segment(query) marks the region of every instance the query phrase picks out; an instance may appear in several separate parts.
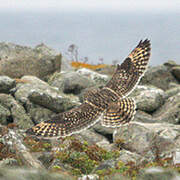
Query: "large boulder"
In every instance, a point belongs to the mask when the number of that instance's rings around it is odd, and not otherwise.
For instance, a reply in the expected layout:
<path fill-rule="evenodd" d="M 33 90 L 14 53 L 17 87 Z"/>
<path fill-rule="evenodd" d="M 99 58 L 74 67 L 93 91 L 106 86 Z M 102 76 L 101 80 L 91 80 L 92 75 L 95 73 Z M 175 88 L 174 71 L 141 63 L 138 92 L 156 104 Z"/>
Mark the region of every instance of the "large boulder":
<path fill-rule="evenodd" d="M 7 167 L 5 168 L 0 168 L 0 179 L 5 180 L 29 180 L 27 179 L 36 180 L 75 180 L 76 178 L 72 176 L 71 176 L 66 173 L 61 172 L 57 173 L 48 172 L 47 170 L 32 169 L 22 168 L 11 168 Z"/>
<path fill-rule="evenodd" d="M 142 76 L 141 83 L 147 85 L 152 85 L 156 87 L 160 88 L 164 90 L 166 90 L 170 88 L 169 86 L 170 82 L 178 83 L 178 82 L 175 77 L 171 74 L 170 70 L 167 66 L 163 65 L 159 65 L 159 66 L 152 67 L 148 68 L 148 69 L 143 77 Z"/>
<path fill-rule="evenodd" d="M 141 123 L 133 122 L 128 125 L 124 126 L 123 126 L 117 130 L 118 131 L 114 133 L 114 141 L 119 147 L 123 148 L 132 152 L 135 152 L 140 155 L 146 158 L 150 161 L 153 161 L 158 158 L 164 158 L 173 157 L 177 147 L 175 140 L 178 136 L 177 127 L 178 129 L 178 127 L 170 125 L 162 126 L 162 124 L 152 123 Z"/>
<path fill-rule="evenodd" d="M 90 87 L 95 86 L 95 82 L 94 82 L 90 79 L 87 77 L 83 76 L 76 72 L 66 72 L 62 73 L 58 73 L 54 74 L 54 76 L 49 80 L 49 84 L 52 86 L 56 87 L 61 91 L 68 94 L 70 93 L 75 94 L 79 94 L 83 90 Z"/>
<path fill-rule="evenodd" d="M 137 110 L 134 117 L 133 121 L 136 121 L 146 123 L 156 123 L 156 121 L 153 117 L 152 115 L 140 110 Z"/>
<path fill-rule="evenodd" d="M 33 49 L 29 47 L 17 45 L 12 43 L 0 43 L 0 75 L 6 75 L 12 78 L 19 78 L 25 75 L 33 75 L 43 79 L 50 74 L 51 74 L 56 71 L 60 71 L 61 65 L 61 60 L 62 56 L 61 54 L 57 55 L 55 55 L 52 51 L 47 48 L 39 47 L 37 47 Z"/>
<path fill-rule="evenodd" d="M 179 93 L 180 93 L 180 85 L 176 85 L 166 91 L 165 92 L 165 99 L 167 100 L 169 97 L 174 96 Z"/>
<path fill-rule="evenodd" d="M 110 77 L 107 75 L 101 74 L 85 68 L 83 68 L 78 70 L 77 69 L 77 74 L 78 72 L 81 76 L 85 76 L 89 78 L 94 81 L 95 81 L 96 85 L 99 86 L 103 86 L 109 81 Z"/>
<path fill-rule="evenodd" d="M 71 108 L 75 106 L 75 105 L 79 105 L 79 103 L 75 101 L 71 101 L 74 99 L 72 97 L 68 97 L 58 91 L 58 89 L 50 86 L 45 82 L 41 80 L 36 77 L 32 76 L 24 76 L 21 80 L 25 82 L 26 83 L 18 84 L 18 85 L 15 91 L 15 93 L 14 95 L 16 99 L 26 106 L 27 110 L 29 111 L 28 107 L 29 103 L 30 102 L 51 110 L 55 112 L 61 112 Z M 32 108 L 32 106 L 29 107 Z"/>
<path fill-rule="evenodd" d="M 9 123 L 14 123 L 20 128 L 25 129 L 31 127 L 33 124 L 29 116 L 27 115 L 25 110 L 23 106 L 16 101 L 11 95 L 4 94 L 0 94 L 0 123 L 3 124 L 7 125 Z"/>
<path fill-rule="evenodd" d="M 180 65 L 178 66 L 173 67 L 171 71 L 172 71 L 172 74 L 176 77 L 179 82 L 180 82 Z"/>
<path fill-rule="evenodd" d="M 160 107 L 157 111 L 153 113 L 153 118 L 158 122 L 164 122 L 171 123 L 175 124 L 180 123 L 180 93 L 178 93 L 178 94 L 168 98 L 163 106 Z"/>
<path fill-rule="evenodd" d="M 152 112 L 159 108 L 164 102 L 164 95 L 165 95 L 164 91 L 158 88 L 150 86 L 137 86 L 137 87 L 133 93 L 129 96 L 134 97 L 134 98 L 136 102 L 137 109 L 147 112 L 151 113 Z"/>
<path fill-rule="evenodd" d="M 178 180 L 180 179 L 180 175 L 177 172 L 172 169 L 164 169 L 160 167 L 149 167 L 151 168 L 147 168 L 140 171 L 140 173 L 137 178 L 139 179 L 137 180 Z"/>
<path fill-rule="evenodd" d="M 14 79 L 12 79 L 7 76 L 0 76 L 0 93 L 9 93 L 11 89 L 15 87 L 16 84 Z"/>

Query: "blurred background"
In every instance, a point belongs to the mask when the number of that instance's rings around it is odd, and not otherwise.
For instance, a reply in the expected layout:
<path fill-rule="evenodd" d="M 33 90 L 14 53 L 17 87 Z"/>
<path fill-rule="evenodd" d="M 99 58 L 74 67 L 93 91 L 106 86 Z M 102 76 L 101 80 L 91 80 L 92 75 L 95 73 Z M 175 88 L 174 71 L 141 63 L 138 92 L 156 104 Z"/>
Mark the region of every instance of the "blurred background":
<path fill-rule="evenodd" d="M 150 65 L 155 65 L 160 64 L 168 60 L 173 60 L 180 63 L 180 0 L 175 0 L 171 1 L 167 0 L 153 0 L 149 1 L 139 0 L 125 0 L 127 1 L 119 0 L 54 0 L 0 0 L 0 41 L 11 42 L 22 45 L 31 46 L 36 46 L 37 44 L 44 43 L 67 56 L 68 49 L 74 47 L 77 52 L 77 60 L 94 64 L 103 63 L 110 64 L 123 61 L 123 60 L 141 39 L 149 38 L 152 43 L 152 53 Z"/>

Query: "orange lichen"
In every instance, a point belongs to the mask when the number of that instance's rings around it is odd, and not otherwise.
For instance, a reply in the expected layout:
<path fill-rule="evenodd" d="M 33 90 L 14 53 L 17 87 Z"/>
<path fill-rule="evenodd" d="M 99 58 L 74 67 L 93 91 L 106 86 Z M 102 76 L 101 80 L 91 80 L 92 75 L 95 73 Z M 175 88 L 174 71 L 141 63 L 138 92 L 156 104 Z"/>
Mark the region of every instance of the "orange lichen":
<path fill-rule="evenodd" d="M 30 81 L 22 79 L 17 78 L 15 79 L 16 83 L 29 83 Z"/>
<path fill-rule="evenodd" d="M 104 68 L 108 65 L 103 64 L 93 65 L 81 62 L 77 62 L 73 61 L 71 62 L 71 66 L 77 69 L 82 68 L 86 68 L 90 69 L 95 70 L 102 68 Z"/>

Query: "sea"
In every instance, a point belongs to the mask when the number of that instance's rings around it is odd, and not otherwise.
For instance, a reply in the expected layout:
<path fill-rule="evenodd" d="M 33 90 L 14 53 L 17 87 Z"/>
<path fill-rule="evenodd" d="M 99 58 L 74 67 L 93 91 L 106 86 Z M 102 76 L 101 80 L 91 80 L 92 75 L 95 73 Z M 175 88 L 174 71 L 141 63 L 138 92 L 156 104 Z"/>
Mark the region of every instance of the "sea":
<path fill-rule="evenodd" d="M 169 60 L 173 60 L 178 63 L 180 63 L 180 12 L 142 12 L 87 12 L 83 11 L 79 12 L 36 12 L 30 11 L 26 12 L 4 11 L 0 13 L 0 42 L 10 42 L 22 45 L 34 47 L 42 42 L 69 58 L 68 49 L 73 43 L 77 49 L 77 57 L 79 61 L 85 61 L 92 64 L 104 63 L 111 64 L 116 62 L 121 63 L 142 38 L 142 40 L 147 38 L 151 40 L 152 46 L 152 53 L 150 63 L 152 66 L 161 64 Z"/>

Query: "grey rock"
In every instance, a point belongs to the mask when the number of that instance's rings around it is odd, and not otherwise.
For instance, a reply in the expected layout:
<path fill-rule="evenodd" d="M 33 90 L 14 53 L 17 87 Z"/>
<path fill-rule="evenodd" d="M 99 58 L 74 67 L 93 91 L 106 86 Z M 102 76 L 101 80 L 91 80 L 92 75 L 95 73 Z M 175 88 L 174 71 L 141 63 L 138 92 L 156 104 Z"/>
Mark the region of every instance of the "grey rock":
<path fill-rule="evenodd" d="M 154 130 L 152 131 L 154 132 L 160 136 L 164 138 L 170 139 L 174 141 L 176 145 L 176 147 L 178 147 L 179 149 L 180 146 L 177 145 L 176 139 L 179 137 L 180 129 L 179 125 L 175 125 L 166 123 L 145 123 L 147 124 L 139 123 L 145 126 L 150 130 Z"/>
<path fill-rule="evenodd" d="M 28 148 L 24 145 L 23 141 L 23 137 L 21 131 L 14 130 L 10 129 L 8 129 L 8 130 L 4 135 L 3 133 L 2 139 L 2 143 L 6 146 L 7 146 L 9 151 L 12 152 L 16 153 L 15 154 L 23 165 L 27 167 L 32 168 L 43 169 L 43 167 L 39 161 L 30 153 Z"/>
<path fill-rule="evenodd" d="M 51 92 L 44 91 L 38 90 L 37 89 L 35 90 L 30 92 L 29 96 L 27 97 L 31 100 L 30 101 L 41 106 L 49 109 L 53 111 L 58 113 L 70 109 L 76 105 L 76 104 L 71 103 L 70 100 L 64 97 L 58 93 L 57 92 L 55 93 L 51 91 Z"/>
<path fill-rule="evenodd" d="M 11 114 L 10 110 L 6 107 L 2 106 L 0 102 L 0 124 L 5 125 L 7 125 L 9 118 L 10 120 Z"/>
<path fill-rule="evenodd" d="M 179 164 L 180 164 L 180 148 L 176 150 L 175 153 L 174 157 L 173 158 L 173 163 L 175 166 Z"/>
<path fill-rule="evenodd" d="M 108 160 L 106 160 L 99 165 L 95 170 L 95 171 L 100 170 L 108 169 L 113 168 L 115 168 L 115 164 L 116 162 L 112 159 Z"/>
<path fill-rule="evenodd" d="M 170 82 L 178 83 L 178 82 L 175 78 L 171 73 L 169 69 L 164 65 L 158 65 L 160 66 L 152 67 L 148 68 L 148 69 L 145 74 L 142 78 L 141 80 L 141 84 L 149 85 L 153 85 L 154 86 L 162 89 L 165 90 L 169 89 L 169 86 Z"/>
<path fill-rule="evenodd" d="M 51 173 L 46 170 L 33 169 L 17 168 L 10 168 L 12 169 L 6 168 L 0 168 L 0 179 L 3 180 L 36 180 L 75 180 L 76 178 L 67 174 L 66 174 L 62 172 L 55 173 Z"/>
<path fill-rule="evenodd" d="M 120 151 L 120 155 L 119 156 L 116 160 L 116 164 L 117 163 L 120 161 L 124 163 L 125 164 L 130 163 L 128 162 L 132 162 L 138 166 L 139 165 L 141 165 L 148 162 L 148 160 L 142 156 L 134 152 L 131 152 L 123 149 L 123 150 Z"/>
<path fill-rule="evenodd" d="M 23 104 L 25 104 L 25 106 L 29 104 L 29 109 L 27 108 L 29 112 L 32 107 L 33 106 L 28 103 L 31 103 L 36 104 L 49 109 L 55 112 L 61 112 L 71 108 L 78 104 L 77 101 L 73 101 L 73 98 L 69 97 L 69 98 L 63 94 L 59 92 L 57 88 L 49 86 L 48 84 L 41 80 L 36 77 L 32 76 L 25 76 L 21 79 L 27 82 L 23 84 L 18 84 L 17 89 L 15 93 L 15 98 Z"/>
<path fill-rule="evenodd" d="M 152 115 L 140 110 L 137 110 L 137 112 L 135 114 L 133 121 L 136 121 L 146 123 L 156 123 L 156 121 L 152 116 Z"/>
<path fill-rule="evenodd" d="M 176 62 L 172 60 L 168 60 L 168 61 L 164 63 L 165 66 L 171 68 L 178 65 L 177 64 Z"/>
<path fill-rule="evenodd" d="M 99 180 L 99 176 L 96 174 L 91 174 L 87 175 L 83 175 L 83 176 L 78 178 L 78 180 Z"/>
<path fill-rule="evenodd" d="M 180 93 L 180 85 L 176 85 L 175 87 L 168 89 L 170 90 L 165 91 L 165 97 L 164 95 L 165 99 L 169 99 L 168 98 L 177 94 Z"/>
<path fill-rule="evenodd" d="M 157 110 L 157 111 L 153 113 L 153 119 L 154 117 L 156 121 L 161 122 L 166 122 L 175 124 L 180 122 L 180 93 L 178 93 L 178 94 L 167 99 L 164 105 Z"/>
<path fill-rule="evenodd" d="M 48 152 L 43 152 L 45 153 L 41 153 L 39 157 L 37 158 L 43 165 L 47 170 L 51 165 L 51 163 L 52 163 L 54 159 L 54 155 L 52 153 Z"/>
<path fill-rule="evenodd" d="M 137 86 L 137 87 L 133 93 L 129 96 L 134 97 L 134 98 L 136 102 L 137 109 L 147 112 L 152 112 L 159 108 L 164 102 L 164 98 L 165 94 L 163 90 L 160 89 L 155 87 L 143 86 Z"/>
<path fill-rule="evenodd" d="M 0 76 L 0 93 L 9 93 L 10 90 L 15 87 L 16 83 L 15 84 L 15 80 L 12 79 L 7 76 Z"/>
<path fill-rule="evenodd" d="M 113 173 L 112 175 L 106 176 L 105 175 L 104 180 L 130 180 L 130 178 L 124 176 L 120 173 Z"/>
<path fill-rule="evenodd" d="M 95 132 L 91 129 L 90 130 L 88 129 L 86 130 L 85 130 L 81 132 L 78 134 L 73 135 L 75 138 L 83 142 L 83 141 L 87 141 L 89 145 L 90 144 L 94 144 L 98 145 L 98 146 L 103 148 L 107 150 L 111 150 L 111 146 L 109 141 L 103 136 Z"/>
<path fill-rule="evenodd" d="M 176 83 L 170 82 L 169 86 L 170 90 L 172 88 L 179 87 L 179 83 Z"/>
<path fill-rule="evenodd" d="M 146 123 L 141 123 L 133 122 L 128 125 L 124 126 L 123 126 L 116 131 L 118 132 L 114 134 L 114 142 L 118 142 L 119 141 L 121 142 L 120 146 L 123 148 L 132 152 L 135 152 L 146 158 L 150 161 L 151 161 L 157 158 L 157 151 L 160 158 L 173 157 L 173 154 L 176 148 L 176 144 L 174 142 L 174 136 L 173 138 L 169 135 L 167 136 L 163 135 L 162 129 L 158 131 L 159 130 L 155 131 L 155 127 L 160 126 L 163 128 L 162 123 L 161 125 L 154 123 L 150 124 Z M 171 132 L 178 134 L 173 130 L 172 130 L 170 126 L 166 126 L 171 130 Z"/>
<path fill-rule="evenodd" d="M 35 47 L 33 50 L 38 53 L 40 54 L 49 55 L 58 55 L 58 53 L 53 49 L 49 47 L 43 43 L 40 44 L 36 46 Z"/>
<path fill-rule="evenodd" d="M 152 168 L 148 168 L 141 171 L 141 173 L 137 178 L 140 180 L 178 180 L 180 179 L 180 175 L 179 175 L 173 170 L 166 170 L 160 167 L 150 167 Z"/>
<path fill-rule="evenodd" d="M 77 70 L 77 74 L 78 72 L 81 76 L 85 76 L 89 78 L 94 81 L 95 81 L 95 83 L 99 86 L 103 86 L 109 81 L 110 77 L 106 75 L 100 74 L 91 70 L 84 68 Z"/>
<path fill-rule="evenodd" d="M 52 111 L 46 108 L 36 105 L 36 106 L 31 107 L 29 110 L 29 114 L 31 118 L 35 123 L 36 124 L 37 124 L 43 121 L 48 120 L 54 115 L 56 114 Z"/>
<path fill-rule="evenodd" d="M 54 77 L 49 81 L 50 85 L 56 87 L 61 91 L 65 93 L 68 93 L 79 94 L 83 89 L 91 87 L 95 85 L 95 83 L 93 81 L 86 77 L 81 75 L 76 72 L 66 72 L 62 73 L 56 73 Z"/>
<path fill-rule="evenodd" d="M 33 49 L 29 47 L 21 46 L 15 44 L 9 43 L 0 43 L 0 55 L 1 59 L 0 64 L 0 75 L 4 75 L 8 76 L 12 78 L 19 78 L 25 75 L 33 75 L 43 79 L 50 74 L 51 74 L 56 71 L 59 71 L 61 66 L 61 60 L 62 56 L 61 54 L 56 56 L 51 53 L 47 53 L 44 49 L 39 47 L 39 50 L 37 46 L 37 48 Z"/>
<path fill-rule="evenodd" d="M 11 168 L 19 165 L 16 159 L 12 158 L 7 158 L 0 161 L 0 168 L 7 167 L 11 167 Z"/>
<path fill-rule="evenodd" d="M 1 107 L 3 106 L 6 113 L 4 116 L 4 121 L 3 125 L 5 122 L 5 117 L 6 119 L 6 124 L 10 123 L 14 122 L 13 123 L 17 124 L 18 127 L 24 129 L 32 126 L 33 124 L 30 118 L 26 113 L 25 109 L 10 95 L 4 94 L 0 94 L 0 103 Z M 9 113 L 10 111 L 10 115 Z"/>
<path fill-rule="evenodd" d="M 101 122 L 99 122 L 95 124 L 92 128 L 92 129 L 100 134 L 104 135 L 106 137 L 111 136 L 111 138 L 114 131 L 114 128 L 106 127 L 101 125 Z"/>
<path fill-rule="evenodd" d="M 172 71 L 172 73 L 180 83 L 180 65 L 178 66 L 173 67 L 171 71 Z"/>

